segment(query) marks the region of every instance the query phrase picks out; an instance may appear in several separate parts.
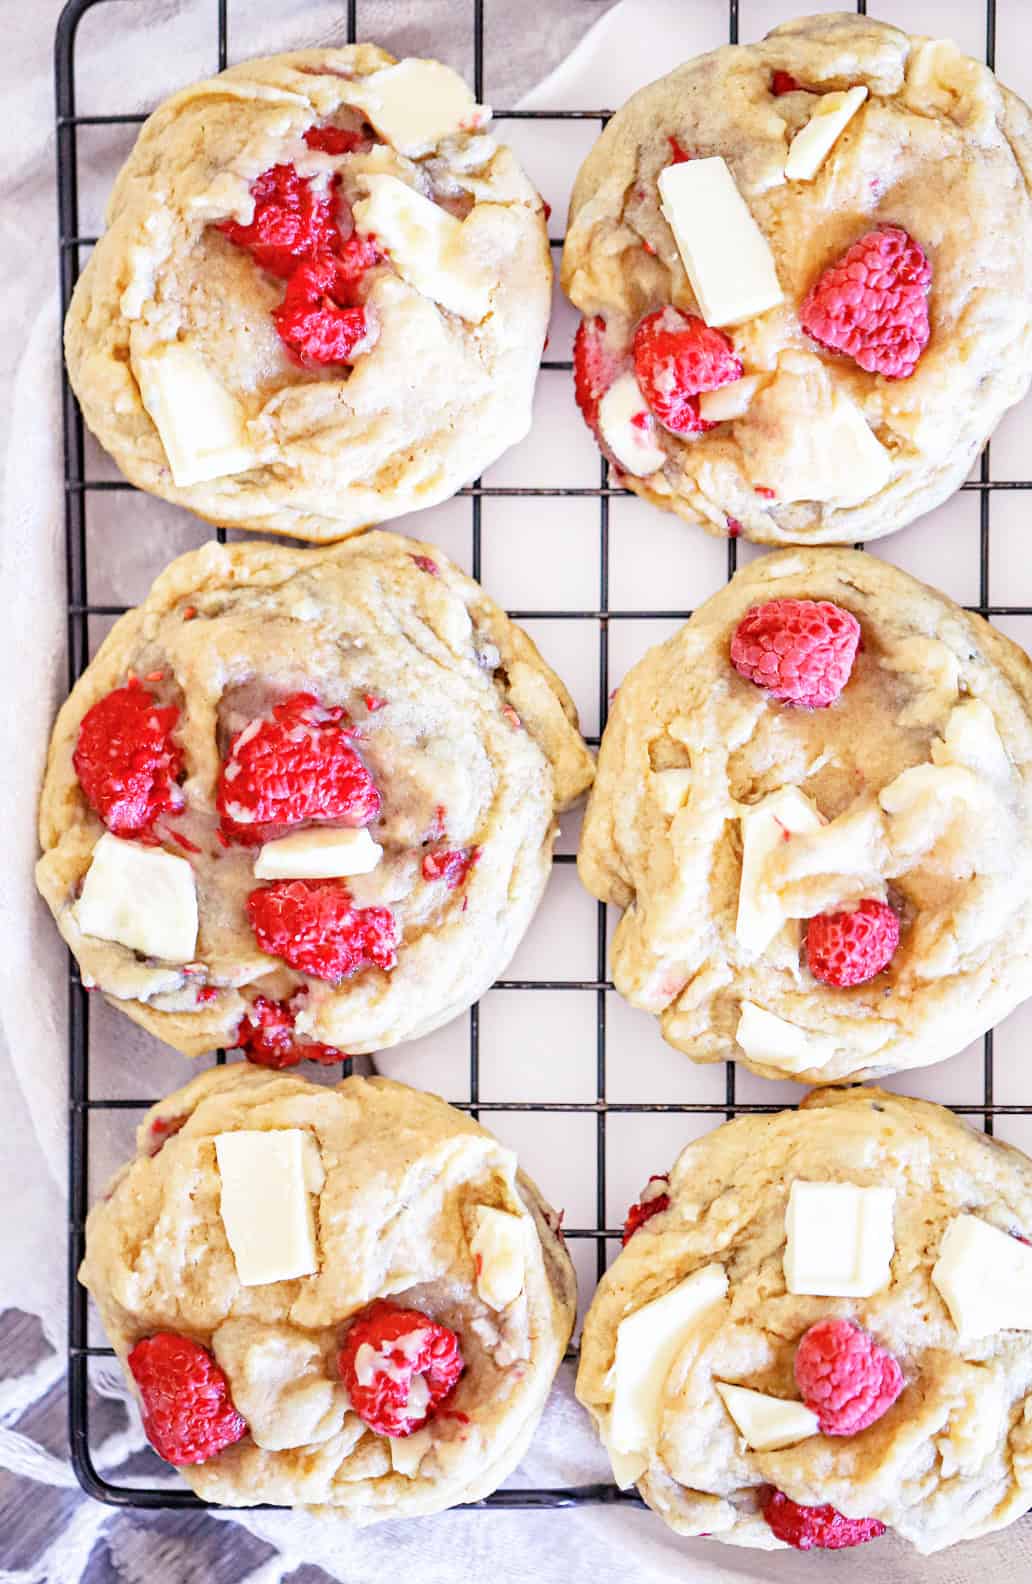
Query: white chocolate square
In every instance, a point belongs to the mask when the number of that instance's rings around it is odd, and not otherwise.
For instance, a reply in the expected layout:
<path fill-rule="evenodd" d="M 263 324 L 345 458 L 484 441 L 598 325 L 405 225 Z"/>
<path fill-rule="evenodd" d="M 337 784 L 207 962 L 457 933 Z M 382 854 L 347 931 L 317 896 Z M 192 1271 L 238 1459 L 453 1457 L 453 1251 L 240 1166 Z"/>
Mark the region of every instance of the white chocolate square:
<path fill-rule="evenodd" d="M 267 1130 L 238 1130 L 217 1135 L 214 1140 L 221 1182 L 220 1211 L 227 1238 L 235 1260 L 238 1278 L 243 1286 L 254 1286 L 311 1275 L 319 1269 L 310 1187 L 314 1186 L 308 1156 L 314 1145 L 310 1135 L 301 1128 Z"/>
<path fill-rule="evenodd" d="M 811 181 L 817 174 L 836 141 L 868 96 L 867 85 L 856 85 L 846 90 L 827 93 L 819 97 L 808 122 L 796 133 L 792 141 L 785 164 L 785 175 L 788 180 Z"/>
<path fill-rule="evenodd" d="M 366 828 L 335 827 L 326 829 L 314 828 L 294 833 L 263 845 L 255 859 L 254 874 L 259 879 L 342 877 L 369 873 L 376 867 L 383 850 L 372 838 Z"/>
<path fill-rule="evenodd" d="M 946 1228 L 931 1279 L 947 1306 L 956 1329 L 963 1339 L 974 1340 L 1006 1329 L 1032 1330 L 1032 1248 L 976 1216 L 967 1213 L 954 1217 Z"/>
<path fill-rule="evenodd" d="M 172 342 L 132 357 L 132 370 L 138 385 L 143 406 L 157 429 L 176 488 L 182 488 L 220 477 L 233 475 L 259 465 L 257 453 L 248 442 L 244 412 L 238 400 L 220 383 L 202 355 L 182 342 Z"/>
<path fill-rule="evenodd" d="M 863 1187 L 849 1183 L 796 1181 L 792 1183 L 786 1217 L 785 1281 L 789 1293 L 829 1297 L 861 1297 L 873 1295 L 888 1284 L 895 1245 L 893 1224 L 895 1189 L 887 1187 Z"/>
<path fill-rule="evenodd" d="M 407 58 L 391 66 L 357 79 L 347 88 L 347 102 L 363 111 L 366 118 L 385 139 L 402 154 L 414 158 L 429 152 L 444 138 L 464 129 L 473 131 L 489 119 L 490 112 L 479 106 L 464 80 L 450 68 L 437 61 Z"/>
<path fill-rule="evenodd" d="M 396 176 L 377 174 L 363 177 L 368 196 L 353 204 L 355 227 L 362 234 L 374 236 L 386 251 L 401 277 L 413 288 L 467 321 L 478 322 L 488 314 L 494 281 L 487 267 L 466 244 L 465 224 Z"/>
<path fill-rule="evenodd" d="M 92 860 L 73 911 L 78 928 L 86 935 L 115 942 L 149 957 L 175 964 L 191 962 L 195 954 L 198 930 L 198 913 L 194 873 L 188 861 L 161 849 L 125 840 L 106 831 L 93 849 Z"/>
<path fill-rule="evenodd" d="M 772 251 L 721 155 L 667 165 L 657 177 L 663 215 L 670 226 L 704 320 L 711 326 L 732 325 L 766 312 L 783 300 Z"/>
<path fill-rule="evenodd" d="M 752 1389 L 717 1381 L 715 1387 L 737 1428 L 750 1449 L 758 1451 L 775 1450 L 790 1446 L 819 1432 L 818 1416 L 801 1402 L 778 1398 Z"/>
<path fill-rule="evenodd" d="M 786 786 L 768 795 L 755 804 L 738 806 L 742 838 L 742 859 L 735 933 L 740 946 L 752 957 L 760 956 L 788 921 L 779 897 L 767 883 L 766 872 L 772 858 L 792 835 L 815 831 L 821 827 L 820 815 L 814 802 L 796 786 Z"/>
<path fill-rule="evenodd" d="M 476 1205 L 471 1213 L 474 1229 L 469 1246 L 475 1262 L 478 1295 L 491 1308 L 499 1312 L 514 1301 L 523 1290 L 525 1281 L 526 1251 L 523 1221 L 519 1216 L 484 1205 Z"/>

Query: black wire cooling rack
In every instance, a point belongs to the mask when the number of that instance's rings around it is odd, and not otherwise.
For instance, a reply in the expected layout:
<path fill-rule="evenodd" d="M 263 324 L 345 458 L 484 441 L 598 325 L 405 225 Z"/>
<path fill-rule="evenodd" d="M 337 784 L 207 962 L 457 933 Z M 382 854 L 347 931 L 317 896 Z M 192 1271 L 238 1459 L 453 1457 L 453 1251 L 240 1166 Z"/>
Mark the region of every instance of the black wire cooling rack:
<path fill-rule="evenodd" d="M 72 1463 L 86 1492 L 108 1504 L 149 1509 L 204 1507 L 191 1490 L 112 1484 L 95 1467 L 90 1442 L 89 1359 L 112 1356 L 112 1349 L 89 1344 L 87 1295 L 76 1279 L 89 1200 L 88 1149 L 91 1113 L 118 1110 L 140 1113 L 157 1098 L 92 1098 L 89 1053 L 89 1003 L 73 961 L 69 971 L 69 1390 Z M 596 1182 L 595 1225 L 564 1228 L 567 1239 L 594 1243 L 598 1278 L 605 1272 L 609 1248 L 620 1241 L 620 1228 L 607 1226 L 607 1116 L 616 1113 L 677 1113 L 711 1118 L 714 1124 L 737 1114 L 778 1111 L 780 1105 L 737 1101 L 735 1066 L 727 1063 L 723 1099 L 700 1102 L 631 1103 L 607 1100 L 607 997 L 614 989 L 607 977 L 607 915 L 601 902 L 597 912 L 594 979 L 501 980 L 496 990 L 571 990 L 595 994 L 595 1098 L 581 1102 L 481 1100 L 480 1095 L 480 1014 L 475 1005 L 468 1015 L 469 1101 L 460 1106 L 476 1115 L 493 1112 L 580 1113 L 595 1117 Z M 55 53 L 60 270 L 62 309 L 67 310 L 83 256 L 96 239 L 79 233 L 79 127 L 139 125 L 144 114 L 76 114 L 76 33 L 85 12 L 113 0 L 67 0 L 56 28 Z M 126 607 L 90 602 L 87 533 L 88 506 L 100 491 L 133 489 L 127 482 L 86 478 L 83 419 L 65 376 L 63 387 L 68 667 L 70 685 L 81 674 L 89 660 L 89 618 L 119 616 Z M 690 610 L 610 610 L 610 501 L 627 493 L 610 485 L 604 461 L 597 486 L 589 488 L 500 488 L 477 483 L 459 492 L 470 504 L 473 577 L 481 578 L 481 503 L 486 497 L 592 497 L 598 506 L 599 608 L 513 611 L 520 619 L 563 619 L 597 627 L 599 720 L 604 727 L 609 693 L 609 633 L 612 620 L 688 619 Z M 1032 606 L 989 604 L 990 509 L 996 490 L 1032 490 L 1032 480 L 992 480 L 987 444 L 976 475 L 961 487 L 979 493 L 978 604 L 968 607 L 987 617 L 1032 617 Z M 641 1503 L 636 1494 L 601 1484 L 572 1488 L 501 1490 L 473 1506 L 484 1508 L 549 1508 L 613 1502 Z M 984 1036 L 982 1102 L 953 1106 L 955 1111 L 976 1116 L 990 1133 L 997 1114 L 1032 1114 L 1032 1107 L 994 1102 L 993 1031 Z M 586 121 L 605 126 L 610 110 L 495 110 L 495 120 Z M 469 6 L 476 98 L 483 100 L 486 0 L 459 0 Z M 212 69 L 222 70 L 228 62 L 231 0 L 212 0 Z M 986 0 L 984 11 L 985 59 L 995 65 L 997 2 Z M 346 41 L 359 38 L 360 0 L 346 0 Z M 728 40 L 738 41 L 739 0 L 727 0 Z M 728 540 L 727 576 L 737 569 L 737 542 Z M 545 359 L 543 370 L 570 371 L 570 362 Z M 906 0 L 895 0 L 896 19 L 906 26 Z M 557 854 L 555 864 L 573 864 L 572 854 Z M 555 236 L 551 243 L 556 260 L 563 238 Z M 799 8 L 786 0 L 786 17 Z M 866 13 L 866 0 L 857 0 L 857 11 Z"/>

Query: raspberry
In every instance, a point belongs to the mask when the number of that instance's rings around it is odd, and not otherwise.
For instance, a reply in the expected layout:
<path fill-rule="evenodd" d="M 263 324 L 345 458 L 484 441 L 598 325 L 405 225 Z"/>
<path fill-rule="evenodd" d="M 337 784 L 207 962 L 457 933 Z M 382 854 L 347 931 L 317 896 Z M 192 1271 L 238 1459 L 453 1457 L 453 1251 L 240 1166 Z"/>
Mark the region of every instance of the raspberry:
<path fill-rule="evenodd" d="M 226 1376 L 209 1352 L 197 1343 L 170 1332 L 161 1332 L 136 1344 L 129 1355 L 128 1364 L 140 1394 L 145 1433 L 158 1455 L 177 1466 L 203 1463 L 243 1438 L 248 1426 L 233 1404 Z"/>
<path fill-rule="evenodd" d="M 428 575 L 436 577 L 440 575 L 440 569 L 438 564 L 430 557 L 423 555 L 411 555 L 410 558 L 419 569 Z"/>
<path fill-rule="evenodd" d="M 337 219 L 339 200 L 336 188 L 331 186 L 328 191 L 317 191 L 312 180 L 302 179 L 293 165 L 276 165 L 260 175 L 251 186 L 254 208 L 252 221 L 245 225 L 233 220 L 219 222 L 217 228 L 235 244 L 249 251 L 257 265 L 286 280 L 300 262 L 332 250 L 340 240 Z"/>
<path fill-rule="evenodd" d="M 348 740 L 348 731 L 341 723 L 342 710 L 324 710 L 315 695 L 300 693 L 273 707 L 273 720 L 252 720 L 233 740 L 219 779 L 216 800 L 225 836 L 244 844 L 261 844 L 282 829 L 315 819 L 362 827 L 377 817 L 381 799 L 370 774 Z"/>
<path fill-rule="evenodd" d="M 827 601 L 779 599 L 751 608 L 736 629 L 730 645 L 730 660 L 739 674 L 768 691 L 774 699 L 807 708 L 824 708 L 837 698 L 848 681 L 860 638 L 860 626 L 853 614 Z"/>
<path fill-rule="evenodd" d="M 864 370 L 897 379 L 910 377 L 929 338 L 928 294 L 932 268 L 922 248 L 900 227 L 884 227 L 865 234 L 819 277 L 802 304 L 799 319 L 804 330 L 823 347 L 849 355 Z"/>
<path fill-rule="evenodd" d="M 90 708 L 81 720 L 73 764 L 86 799 L 110 831 L 123 837 L 146 833 L 161 813 L 179 811 L 183 798 L 176 782 L 182 768 L 182 754 L 170 738 L 180 712 L 174 705 L 160 707 L 155 696 L 133 677 L 125 687 L 112 691 Z"/>
<path fill-rule="evenodd" d="M 799 1341 L 795 1359 L 795 1376 L 805 1405 L 818 1415 L 820 1431 L 827 1435 L 852 1435 L 864 1429 L 882 1417 L 903 1390 L 903 1372 L 894 1356 L 875 1342 L 868 1332 L 847 1318 L 829 1318 L 810 1327 Z"/>
<path fill-rule="evenodd" d="M 706 325 L 702 319 L 670 307 L 648 314 L 639 324 L 634 335 L 633 350 L 636 378 L 649 408 L 666 428 L 676 434 L 698 434 L 711 427 L 699 415 L 698 392 L 712 390 L 742 377 L 743 367 L 727 334 Z"/>
<path fill-rule="evenodd" d="M 780 96 L 799 90 L 801 85 L 796 78 L 786 71 L 782 70 L 775 70 L 772 76 L 771 85 L 771 93 L 775 96 Z"/>
<path fill-rule="evenodd" d="M 283 301 L 271 314 L 281 340 L 303 363 L 319 365 L 351 362 L 372 348 L 378 338 L 378 325 L 366 307 L 350 302 L 361 273 L 379 257 L 372 245 L 353 235 L 342 247 L 341 255 L 324 253 L 298 266 L 288 281 Z"/>
<path fill-rule="evenodd" d="M 646 1198 L 644 1193 L 641 1200 L 631 1205 L 625 1220 L 622 1241 L 624 1247 L 637 1230 L 655 1215 L 668 1209 L 670 1202 L 669 1194 L 661 1192 L 652 1197 Z M 655 1174 L 650 1177 L 645 1193 L 650 1185 L 655 1182 L 668 1183 L 669 1179 L 665 1174 Z"/>
<path fill-rule="evenodd" d="M 369 965 L 389 970 L 396 964 L 397 930 L 393 913 L 386 907 L 353 908 L 349 891 L 337 880 L 296 880 L 279 882 L 253 891 L 246 900 L 247 912 L 260 948 L 298 970 L 335 984 Z"/>
<path fill-rule="evenodd" d="M 669 134 L 668 139 L 672 155 L 671 164 L 677 164 L 691 161 L 693 156 L 683 148 L 676 136 Z"/>
<path fill-rule="evenodd" d="M 338 1371 L 355 1411 L 375 1433 L 404 1438 L 423 1426 L 451 1395 L 465 1367 L 458 1335 L 421 1312 L 378 1299 L 351 1323 L 338 1354 Z"/>
<path fill-rule="evenodd" d="M 354 151 L 366 141 L 362 133 L 354 130 L 349 130 L 331 125 L 320 127 L 312 126 L 304 133 L 304 141 L 310 149 L 333 155 L 343 155 Z"/>
<path fill-rule="evenodd" d="M 870 1518 L 853 1519 L 845 1517 L 829 1504 L 810 1507 L 799 1505 L 779 1491 L 771 1490 L 763 1505 L 763 1516 L 776 1537 L 797 1549 L 843 1549 L 863 1544 L 885 1534 L 885 1525 L 878 1520 Z"/>
<path fill-rule="evenodd" d="M 573 348 L 575 398 L 587 425 L 594 430 L 597 426 L 599 405 L 603 396 L 622 371 L 623 361 L 607 348 L 604 338 L 606 325 L 604 318 L 583 319 L 576 335 Z"/>
<path fill-rule="evenodd" d="M 421 869 L 422 877 L 429 882 L 443 879 L 448 889 L 453 890 L 465 882 L 471 869 L 478 861 L 481 855 L 481 850 L 478 846 L 470 849 L 428 853 L 423 857 Z"/>
<path fill-rule="evenodd" d="M 305 1059 L 324 1064 L 331 1064 L 345 1059 L 345 1054 L 338 1049 L 318 1042 L 294 1039 L 295 1010 L 290 1002 L 278 1002 L 257 995 L 238 1025 L 234 1041 L 251 1063 L 278 1070 L 295 1066 Z"/>
<path fill-rule="evenodd" d="M 807 930 L 806 945 L 807 963 L 812 975 L 822 982 L 838 987 L 850 987 L 865 983 L 881 972 L 891 960 L 899 944 L 900 928 L 898 916 L 885 902 L 867 898 L 851 911 L 818 915 L 810 920 Z"/>

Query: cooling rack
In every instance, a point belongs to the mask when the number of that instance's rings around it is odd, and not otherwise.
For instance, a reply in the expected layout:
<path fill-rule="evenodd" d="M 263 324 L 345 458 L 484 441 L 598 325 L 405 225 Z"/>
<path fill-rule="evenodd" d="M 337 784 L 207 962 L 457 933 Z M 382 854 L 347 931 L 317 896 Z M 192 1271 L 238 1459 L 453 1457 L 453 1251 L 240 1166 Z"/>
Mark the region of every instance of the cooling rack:
<path fill-rule="evenodd" d="M 614 1117 L 635 1127 L 661 1115 L 696 1133 L 738 1114 L 778 1110 L 780 1086 L 758 1083 L 729 1064 L 698 1090 L 702 1098 L 683 1098 L 687 1083 L 670 1099 L 627 1098 L 626 1076 L 614 1098 L 613 1072 L 607 1072 L 608 1032 L 624 1013 L 606 973 L 610 920 L 603 904 L 590 903 L 590 974 L 502 979 L 493 991 L 543 993 L 574 992 L 593 1013 L 579 1025 L 593 1062 L 590 1095 L 582 1099 L 496 1098 L 481 1081 L 489 1034 L 482 1007 L 471 1008 L 463 1028 L 464 1087 L 455 1102 L 502 1132 L 506 1118 L 537 1128 L 548 1115 L 559 1125 L 591 1129 L 595 1171 L 593 1207 L 565 1229 L 584 1284 L 593 1285 L 620 1244 L 609 1173 L 623 1146 L 613 1144 Z M 156 1484 L 114 1483 L 98 1471 L 90 1448 L 90 1359 L 111 1357 L 112 1349 L 91 1344 L 87 1296 L 76 1280 L 90 1195 L 89 1152 L 91 1118 L 106 1112 L 140 1113 L 157 1098 L 97 1094 L 99 1070 L 91 1074 L 89 998 L 72 961 L 69 970 L 69 1398 L 72 1463 L 84 1490 L 105 1503 L 150 1509 L 204 1506 L 192 1492 Z M 515 609 L 510 613 L 537 628 L 560 622 L 592 635 L 599 732 L 604 725 L 614 668 L 611 643 L 620 626 L 635 635 L 686 619 L 691 613 L 611 596 L 613 576 L 613 514 L 629 500 L 626 492 L 610 484 L 605 463 L 599 461 L 595 482 L 576 487 L 478 481 L 460 493 L 472 575 L 482 577 L 485 503 L 510 496 L 534 500 L 582 500 L 597 514 L 592 531 L 597 552 L 597 605 Z M 76 106 L 76 36 L 83 17 L 96 6 L 123 8 L 131 0 L 67 0 L 56 27 L 55 53 L 61 306 L 66 310 L 80 267 L 95 238 L 80 232 L 81 128 L 137 126 L 146 116 L 112 111 L 79 115 Z M 132 491 L 125 480 L 87 476 L 88 453 L 81 414 L 65 377 L 63 390 L 68 676 L 73 684 L 90 659 L 90 620 L 115 618 L 126 606 L 91 601 L 90 515 L 111 492 Z M 991 619 L 1032 618 L 1032 605 L 990 603 L 991 508 L 998 492 L 1032 490 L 1032 478 L 991 476 L 988 445 L 964 488 L 978 499 L 965 531 L 970 541 L 977 534 L 977 599 L 968 607 Z M 547 1508 L 641 1500 L 608 1483 L 570 1488 L 498 1490 L 475 1507 Z M 975 1117 L 989 1132 L 1000 1115 L 1032 1116 L 1032 1105 L 1000 1101 L 994 1071 L 994 1033 L 981 1041 L 980 1098 L 951 1094 L 954 1110 Z M 498 122 L 587 123 L 595 136 L 611 112 L 600 109 L 495 110 Z M 224 68 L 231 57 L 232 0 L 210 0 L 211 70 Z M 484 98 L 485 0 L 459 0 L 469 11 L 473 80 L 478 101 Z M 910 16 L 911 7 L 935 14 L 931 0 L 895 0 L 888 18 L 919 31 L 935 25 Z M 998 0 L 985 0 L 983 44 L 987 63 L 995 64 Z M 347 0 L 346 40 L 361 38 L 361 0 Z M 726 38 L 738 42 L 741 0 L 727 0 Z M 731 577 L 738 563 L 740 544 L 729 539 L 719 575 Z M 544 358 L 543 371 L 568 377 L 570 361 Z M 560 868 L 574 864 L 573 851 L 558 851 L 553 862 Z M 1007 551 L 1003 573 L 1015 586 L 1014 553 Z M 692 555 L 693 541 L 684 537 L 679 553 Z M 668 581 L 658 574 L 648 586 L 661 589 Z M 556 262 L 563 237 L 551 236 Z M 660 516 L 651 512 L 643 538 Z M 801 9 L 787 0 L 782 15 Z M 725 552 L 708 542 L 707 555 Z"/>

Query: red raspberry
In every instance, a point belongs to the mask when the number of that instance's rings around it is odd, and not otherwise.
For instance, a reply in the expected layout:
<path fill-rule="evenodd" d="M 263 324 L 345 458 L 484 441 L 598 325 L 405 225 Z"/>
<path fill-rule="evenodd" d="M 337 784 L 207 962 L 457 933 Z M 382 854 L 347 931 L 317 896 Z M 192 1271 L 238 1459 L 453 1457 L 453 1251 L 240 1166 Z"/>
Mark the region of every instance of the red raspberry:
<path fill-rule="evenodd" d="M 343 155 L 354 151 L 367 141 L 362 132 L 329 125 L 320 127 L 312 126 L 304 133 L 304 141 L 310 149 L 333 155 Z"/>
<path fill-rule="evenodd" d="M 622 1246 L 626 1245 L 637 1230 L 655 1215 L 669 1209 L 670 1199 L 668 1193 L 662 1192 L 646 1199 L 644 1193 L 641 1200 L 631 1205 L 625 1220 L 622 1241 Z M 665 1174 L 654 1174 L 650 1177 L 645 1193 L 651 1184 L 657 1182 L 668 1183 L 669 1179 Z"/>
<path fill-rule="evenodd" d="M 860 624 L 851 613 L 828 601 L 779 599 L 751 608 L 736 629 L 730 645 L 730 660 L 739 674 L 768 691 L 775 700 L 812 709 L 827 707 L 837 698 L 849 679 L 860 638 Z"/>
<path fill-rule="evenodd" d="M 636 378 L 649 408 L 667 429 L 678 435 L 697 434 L 712 427 L 700 417 L 698 394 L 742 378 L 743 368 L 730 339 L 723 331 L 707 326 L 702 319 L 669 307 L 648 314 L 639 324 L 634 335 L 633 350 Z"/>
<path fill-rule="evenodd" d="M 809 921 L 806 939 L 807 964 L 812 975 L 822 982 L 838 987 L 850 987 L 865 983 L 881 972 L 891 960 L 899 944 L 900 928 L 898 916 L 885 902 L 867 898 L 851 911 L 818 915 Z"/>
<path fill-rule="evenodd" d="M 328 1065 L 345 1059 L 345 1052 L 318 1042 L 295 1039 L 294 1030 L 296 1011 L 290 1002 L 277 1002 L 259 994 L 252 1002 L 237 1028 L 235 1042 L 251 1063 L 278 1070 L 295 1066 L 305 1059 Z"/>
<path fill-rule="evenodd" d="M 810 1507 L 799 1505 L 779 1491 L 771 1490 L 763 1505 L 763 1516 L 776 1537 L 797 1549 L 843 1549 L 863 1544 L 885 1534 L 885 1525 L 876 1519 L 868 1518 L 853 1519 L 845 1517 L 829 1504 Z"/>
<path fill-rule="evenodd" d="M 195 1342 L 170 1332 L 161 1332 L 134 1345 L 127 1362 L 140 1394 L 145 1433 L 158 1455 L 176 1466 L 203 1463 L 243 1438 L 248 1426 L 233 1404 L 226 1376 L 209 1352 Z"/>
<path fill-rule="evenodd" d="M 805 1405 L 818 1415 L 820 1431 L 827 1435 L 852 1435 L 870 1426 L 888 1410 L 904 1388 L 903 1372 L 894 1356 L 875 1342 L 868 1332 L 847 1318 L 829 1318 L 810 1327 L 799 1341 L 795 1359 L 795 1376 Z"/>
<path fill-rule="evenodd" d="M 259 176 L 252 185 L 251 192 L 255 201 L 252 221 L 245 225 L 233 220 L 221 221 L 217 227 L 234 244 L 248 250 L 259 267 L 287 279 L 300 262 L 333 249 L 341 239 L 337 224 L 339 197 L 335 186 L 319 192 L 312 180 L 302 179 L 293 165 L 276 165 Z"/>
<path fill-rule="evenodd" d="M 421 869 L 422 877 L 429 882 L 444 879 L 448 889 L 453 890 L 465 882 L 471 869 L 478 861 L 481 855 L 481 850 L 478 846 L 470 849 L 428 853 L 423 857 Z"/>
<path fill-rule="evenodd" d="M 90 708 L 81 720 L 73 764 L 86 799 L 110 831 L 123 837 L 146 833 L 160 814 L 180 810 L 184 801 L 176 780 L 182 769 L 182 754 L 170 738 L 180 712 L 174 705 L 160 707 L 155 696 L 133 677 L 125 687 L 112 691 Z"/>
<path fill-rule="evenodd" d="M 771 85 L 771 92 L 775 97 L 799 90 L 801 85 L 796 78 L 786 71 L 782 70 L 775 70 L 772 76 Z"/>
<path fill-rule="evenodd" d="M 402 1438 L 421 1428 L 448 1399 L 465 1367 L 458 1335 L 417 1310 L 400 1307 L 386 1300 L 377 1300 L 351 1323 L 338 1354 L 338 1372 L 351 1400 L 352 1409 L 377 1433 Z"/>
<path fill-rule="evenodd" d="M 885 227 L 867 233 L 819 277 L 800 308 L 800 322 L 804 330 L 823 347 L 849 355 L 864 370 L 897 379 L 910 377 L 929 338 L 928 296 L 932 268 L 922 248 L 900 227 Z"/>
<path fill-rule="evenodd" d="M 279 882 L 253 891 L 246 900 L 247 912 L 260 948 L 298 970 L 334 984 L 372 965 L 387 971 L 395 966 L 398 940 L 396 922 L 389 907 L 353 908 L 349 891 L 337 880 L 295 880 Z"/>
<path fill-rule="evenodd" d="M 315 819 L 362 827 L 377 817 L 381 800 L 371 776 L 350 743 L 347 730 L 341 723 L 341 709 L 324 710 L 315 695 L 300 693 L 273 707 L 273 720 L 252 720 L 233 740 L 219 778 L 216 801 L 225 835 L 248 846 L 262 843 L 282 829 Z"/>
<path fill-rule="evenodd" d="M 575 398 L 585 420 L 592 429 L 597 428 L 599 403 L 623 369 L 624 360 L 610 351 L 605 344 L 605 320 L 600 317 L 582 320 L 574 341 L 573 351 Z"/>
<path fill-rule="evenodd" d="M 355 235 L 342 245 L 341 254 L 324 253 L 298 266 L 288 281 L 283 301 L 271 314 L 281 340 L 303 363 L 319 365 L 349 363 L 370 350 L 378 338 L 379 328 L 370 310 L 351 301 L 361 273 L 379 258 L 372 245 Z"/>
<path fill-rule="evenodd" d="M 668 139 L 672 155 L 671 164 L 677 164 L 691 161 L 693 156 L 683 148 L 676 136 L 669 134 Z"/>

